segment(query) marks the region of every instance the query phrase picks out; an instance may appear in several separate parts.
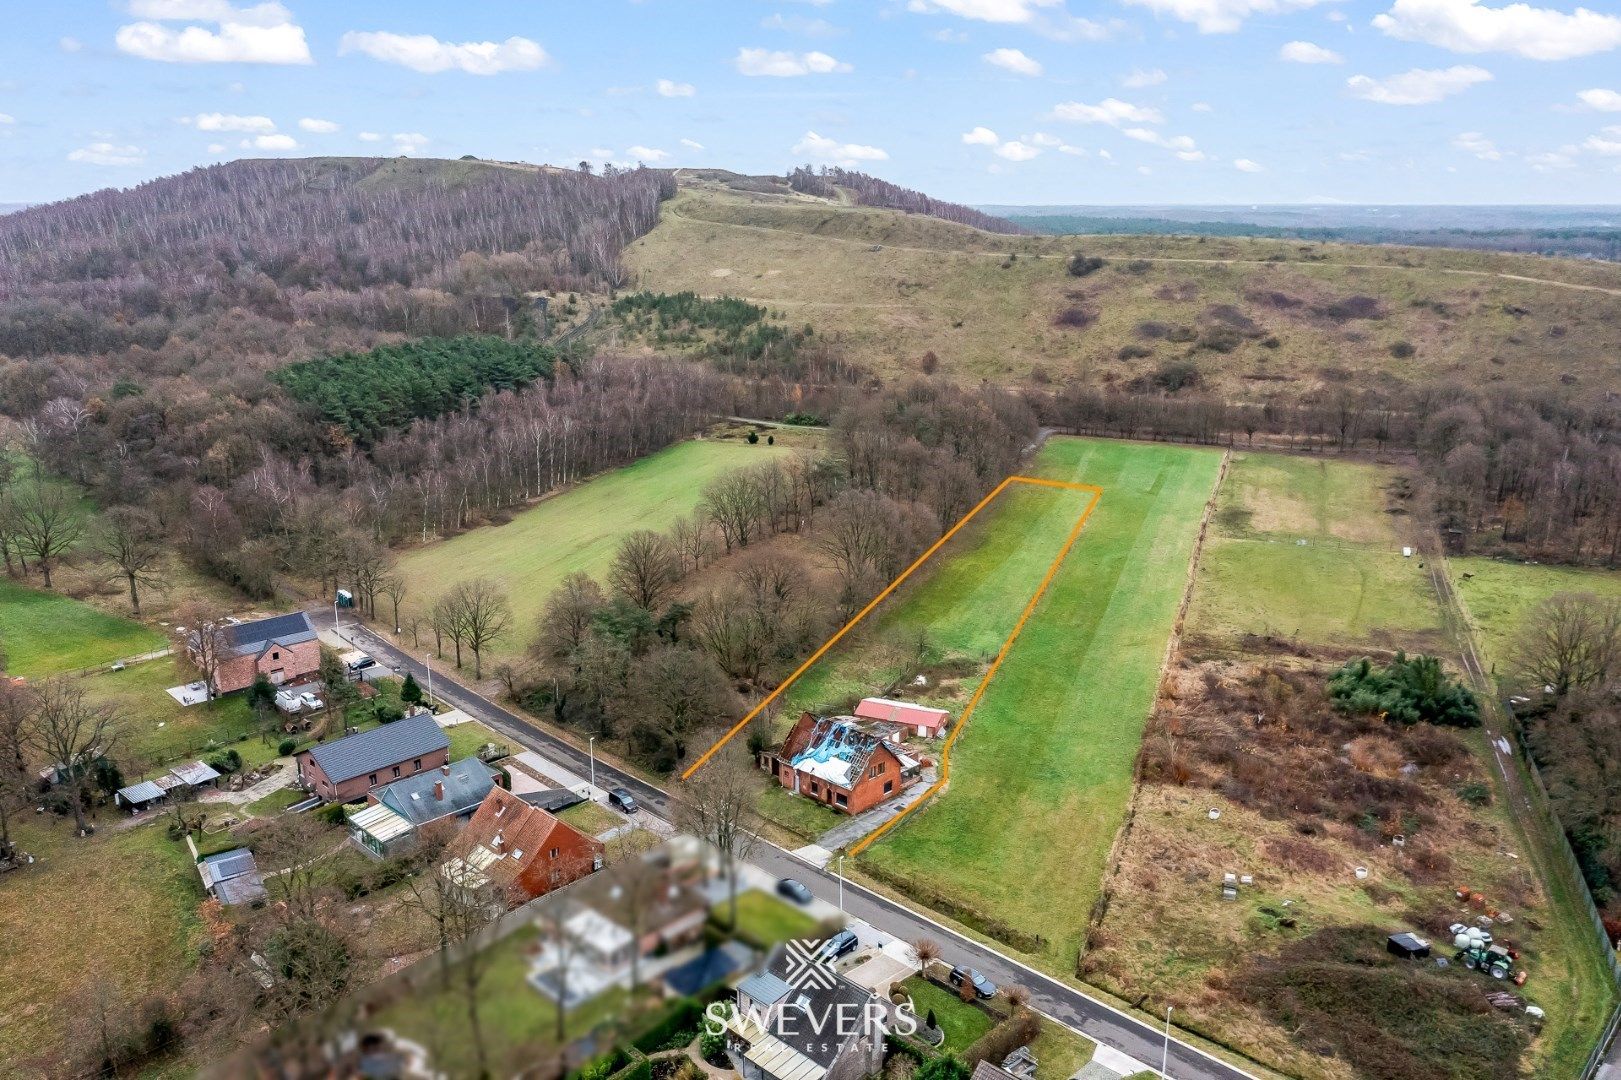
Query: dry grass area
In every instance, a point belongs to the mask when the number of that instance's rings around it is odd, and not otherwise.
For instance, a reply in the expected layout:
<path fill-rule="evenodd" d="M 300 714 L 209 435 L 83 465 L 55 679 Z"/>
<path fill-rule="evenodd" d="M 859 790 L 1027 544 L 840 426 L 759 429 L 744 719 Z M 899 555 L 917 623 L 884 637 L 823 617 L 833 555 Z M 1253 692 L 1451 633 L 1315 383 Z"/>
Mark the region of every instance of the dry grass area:
<path fill-rule="evenodd" d="M 1447 925 L 1498 911 L 1497 938 L 1516 947 L 1531 978 L 1521 993 L 1555 1017 L 1574 1013 L 1580 986 L 1572 971 L 1585 960 L 1556 954 L 1543 930 L 1550 911 L 1543 889 L 1519 854 L 1504 807 L 1486 804 L 1491 788 L 1470 733 L 1420 725 L 1406 730 L 1339 714 L 1329 707 L 1321 686 L 1334 665 L 1317 659 L 1177 661 L 1146 736 L 1133 823 L 1117 851 L 1103 916 L 1090 932 L 1080 966 L 1086 979 L 1157 1012 L 1173 1004 L 1180 1023 L 1291 1075 L 1315 1078 L 1504 1077 L 1516 1076 L 1530 1031 L 1487 1005 L 1484 994 L 1503 986 L 1461 967 L 1395 960 L 1384 952 L 1385 934 L 1412 929 L 1435 941 L 1437 955 L 1451 955 Z M 1221 897 L 1224 874 L 1254 875 L 1231 902 Z M 1535 1043 L 1523 1064 L 1547 1067 L 1546 1043 Z M 1484 903 L 1462 903 L 1454 891 L 1465 887 L 1486 897 Z"/>
<path fill-rule="evenodd" d="M 1621 326 L 1608 316 L 1621 292 L 1621 267 L 1531 256 L 1236 238 L 1140 237 L 1002 237 L 933 219 L 791 195 L 741 191 L 708 181 L 693 181 L 666 206 L 660 226 L 628 247 L 627 258 L 640 288 L 738 296 L 766 304 L 792 324 L 806 322 L 848 344 L 852 357 L 887 375 L 916 371 L 925 352 L 936 353 L 943 371 L 960 379 L 1035 380 L 1124 386 L 1149 377 L 1168 360 L 1191 358 L 1203 383 L 1230 397 L 1264 398 L 1281 389 L 1296 393 L 1372 376 L 1412 381 L 1451 377 L 1482 383 L 1522 379 L 1589 390 L 1621 388 L 1621 377 L 1602 359 L 1621 348 Z M 1107 259 L 1108 266 L 1081 279 L 1067 275 L 1065 261 L 1078 248 Z"/>

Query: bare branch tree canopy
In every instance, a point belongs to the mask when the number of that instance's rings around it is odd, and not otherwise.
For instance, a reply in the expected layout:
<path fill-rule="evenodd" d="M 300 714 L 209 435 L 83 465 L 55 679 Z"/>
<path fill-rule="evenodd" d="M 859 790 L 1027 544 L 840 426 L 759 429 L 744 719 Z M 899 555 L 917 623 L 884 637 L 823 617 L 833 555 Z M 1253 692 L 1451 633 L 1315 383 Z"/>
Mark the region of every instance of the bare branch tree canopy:
<path fill-rule="evenodd" d="M 539 621 L 536 638 L 531 647 L 531 655 L 542 662 L 560 660 L 573 657 L 589 636 L 594 618 L 607 604 L 607 599 L 600 586 L 585 574 L 576 572 L 568 576 L 550 595 Z"/>
<path fill-rule="evenodd" d="M 163 557 L 163 535 L 161 526 L 154 514 L 140 507 L 121 506 L 112 508 L 103 515 L 93 536 L 93 543 L 98 553 L 110 563 L 126 584 L 133 613 L 138 617 L 141 613 L 139 589 L 159 587 L 163 578 L 159 572 Z"/>
<path fill-rule="evenodd" d="M 224 614 L 201 602 L 192 602 L 183 606 L 177 614 L 178 645 L 206 685 L 210 700 L 216 694 L 216 679 L 220 666 L 230 654 L 228 630 L 230 623 Z"/>
<path fill-rule="evenodd" d="M 384 575 L 378 588 L 378 592 L 390 601 L 392 609 L 392 624 L 397 634 L 401 628 L 400 615 L 400 607 L 409 591 L 408 585 L 403 575 L 396 570 L 391 570 Z"/>
<path fill-rule="evenodd" d="M 502 585 L 489 578 L 476 578 L 456 584 L 446 596 L 450 625 L 457 628 L 474 656 L 476 680 L 482 677 L 481 661 L 483 653 L 491 643 L 510 628 L 512 617 L 511 607 Z M 458 667 L 460 663 L 460 640 L 458 640 Z"/>
<path fill-rule="evenodd" d="M 11 494 L 11 526 L 15 534 L 14 543 L 22 554 L 32 557 L 39 568 L 46 588 L 52 588 L 52 571 L 61 559 L 72 550 L 84 533 L 85 521 L 78 493 L 66 485 L 47 479 L 17 487 Z"/>
<path fill-rule="evenodd" d="M 652 649 L 634 662 L 630 673 L 629 702 L 644 751 L 660 761 L 668 754 L 672 765 L 685 758 L 687 741 L 692 733 L 732 715 L 732 700 L 723 671 L 704 652 L 668 643 Z"/>
<path fill-rule="evenodd" d="M 10 858 L 14 851 L 10 831 L 12 815 L 26 800 L 32 788 L 28 774 L 26 752 L 33 741 L 33 717 L 28 691 L 22 687 L 0 682 L 0 863 Z"/>
<path fill-rule="evenodd" d="M 1514 668 L 1524 677 L 1553 688 L 1556 695 L 1601 684 L 1621 670 L 1621 601 L 1580 593 L 1561 593 L 1550 597 L 1531 612 L 1512 642 L 1510 656 Z"/>
<path fill-rule="evenodd" d="M 96 763 L 112 753 L 119 736 L 119 715 L 111 705 L 88 701 L 83 684 L 67 678 L 57 678 L 38 683 L 29 690 L 34 718 L 30 737 L 35 749 L 58 769 L 61 785 L 71 798 L 77 832 L 86 836 L 91 829 L 84 815 L 84 797 L 91 784 Z"/>
<path fill-rule="evenodd" d="M 620 544 L 609 572 L 609 583 L 618 594 L 644 610 L 654 612 L 661 610 L 673 595 L 681 577 L 681 570 L 676 552 L 667 537 L 649 530 L 639 530 L 624 537 Z"/>
<path fill-rule="evenodd" d="M 762 779 L 744 748 L 729 745 L 682 785 L 678 794 L 677 823 L 681 828 L 705 841 L 716 852 L 729 889 L 728 924 L 736 926 L 739 866 L 747 860 L 757 841 L 761 823 L 754 807 Z"/>

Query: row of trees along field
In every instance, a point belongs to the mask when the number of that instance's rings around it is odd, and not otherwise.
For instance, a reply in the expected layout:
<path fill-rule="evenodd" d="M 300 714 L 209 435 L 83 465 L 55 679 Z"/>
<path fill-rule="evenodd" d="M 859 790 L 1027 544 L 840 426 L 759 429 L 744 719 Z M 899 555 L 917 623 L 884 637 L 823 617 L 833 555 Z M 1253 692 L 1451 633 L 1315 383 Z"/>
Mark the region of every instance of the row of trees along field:
<path fill-rule="evenodd" d="M 1042 421 L 1086 434 L 1240 444 L 1288 442 L 1295 449 L 1387 449 L 1416 451 L 1433 483 L 1442 526 L 1455 549 L 1621 565 L 1621 401 L 1575 397 L 1548 390 L 1479 388 L 1454 384 L 1387 385 L 1372 389 L 1343 385 L 1301 399 L 1242 405 L 1200 395 L 1146 395 L 1072 388 L 1029 396 Z"/>
<path fill-rule="evenodd" d="M 934 217 L 990 232 L 1006 234 L 1028 234 L 1029 230 L 1009 221 L 966 206 L 937 199 L 866 174 L 841 167 L 824 167 L 818 171 L 805 164 L 789 171 L 788 182 L 794 190 L 826 198 L 836 198 L 838 188 L 847 189 L 858 205 L 891 209 Z"/>
<path fill-rule="evenodd" d="M 513 697 L 561 722 L 601 738 L 621 740 L 626 753 L 654 770 L 670 771 L 686 757 L 693 736 L 741 714 L 744 695 L 773 686 L 841 622 L 846 620 L 1003 476 L 1020 448 L 1034 436 L 1034 419 L 1019 399 L 990 388 L 972 391 L 932 384 L 919 384 L 870 397 L 835 417 L 837 450 L 765 462 L 718 478 L 705 490 L 699 510 L 662 534 L 642 530 L 623 539 L 604 583 L 574 574 L 553 593 L 534 629 L 526 659 L 499 672 Z M 945 434 L 972 421 L 977 439 Z M 434 633 L 455 634 L 453 620 L 440 627 L 436 606 Z M 786 534 L 809 542 L 784 545 L 767 542 Z M 459 606 L 452 589 L 446 617 Z M 705 570 L 702 586 L 688 584 Z"/>
<path fill-rule="evenodd" d="M 155 351 L 174 333 L 190 331 L 189 317 L 247 311 L 273 320 L 427 334 L 500 330 L 511 316 L 504 300 L 538 289 L 582 290 L 621 283 L 621 248 L 656 224 L 660 202 L 675 192 L 669 173 L 637 168 L 594 177 L 581 172 L 508 168 L 477 163 L 414 163 L 358 158 L 240 161 L 197 169 L 121 191 L 109 190 L 4 216 L 0 226 L 0 355 L 111 354 L 135 347 Z"/>

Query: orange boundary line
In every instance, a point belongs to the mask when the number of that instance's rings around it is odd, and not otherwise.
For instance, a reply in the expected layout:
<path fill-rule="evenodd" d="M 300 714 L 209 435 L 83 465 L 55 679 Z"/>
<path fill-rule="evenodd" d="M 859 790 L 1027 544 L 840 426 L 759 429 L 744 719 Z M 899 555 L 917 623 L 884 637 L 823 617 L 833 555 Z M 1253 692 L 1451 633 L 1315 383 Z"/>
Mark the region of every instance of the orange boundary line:
<path fill-rule="evenodd" d="M 1078 537 L 1081 530 L 1101 497 L 1103 489 L 1094 485 L 1014 475 L 1006 478 L 960 519 L 870 602 L 821 646 L 783 682 L 728 731 L 680 776 L 683 781 L 688 779 L 795 682 L 975 516 L 1011 484 L 1018 483 L 1069 490 L 1090 491 L 1092 496 L 1023 612 L 949 736 L 943 749 L 941 776 L 923 795 L 851 851 L 852 856 L 939 790 L 948 777 L 950 750 L 979 700 Z"/>

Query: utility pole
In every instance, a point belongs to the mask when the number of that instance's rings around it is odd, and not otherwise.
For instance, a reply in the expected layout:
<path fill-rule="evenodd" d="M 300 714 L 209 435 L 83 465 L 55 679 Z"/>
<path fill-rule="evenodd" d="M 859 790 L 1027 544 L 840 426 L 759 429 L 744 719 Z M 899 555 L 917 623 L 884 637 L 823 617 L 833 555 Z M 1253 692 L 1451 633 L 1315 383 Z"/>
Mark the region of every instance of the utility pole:
<path fill-rule="evenodd" d="M 838 895 L 838 907 L 842 913 L 844 910 L 844 878 L 842 869 L 842 865 L 845 857 L 841 852 L 837 857 Z"/>
<path fill-rule="evenodd" d="M 1164 1040 L 1164 1047 L 1162 1055 L 1161 1080 L 1168 1080 L 1168 1058 L 1171 1018 L 1173 1006 L 1167 1005 Z"/>

